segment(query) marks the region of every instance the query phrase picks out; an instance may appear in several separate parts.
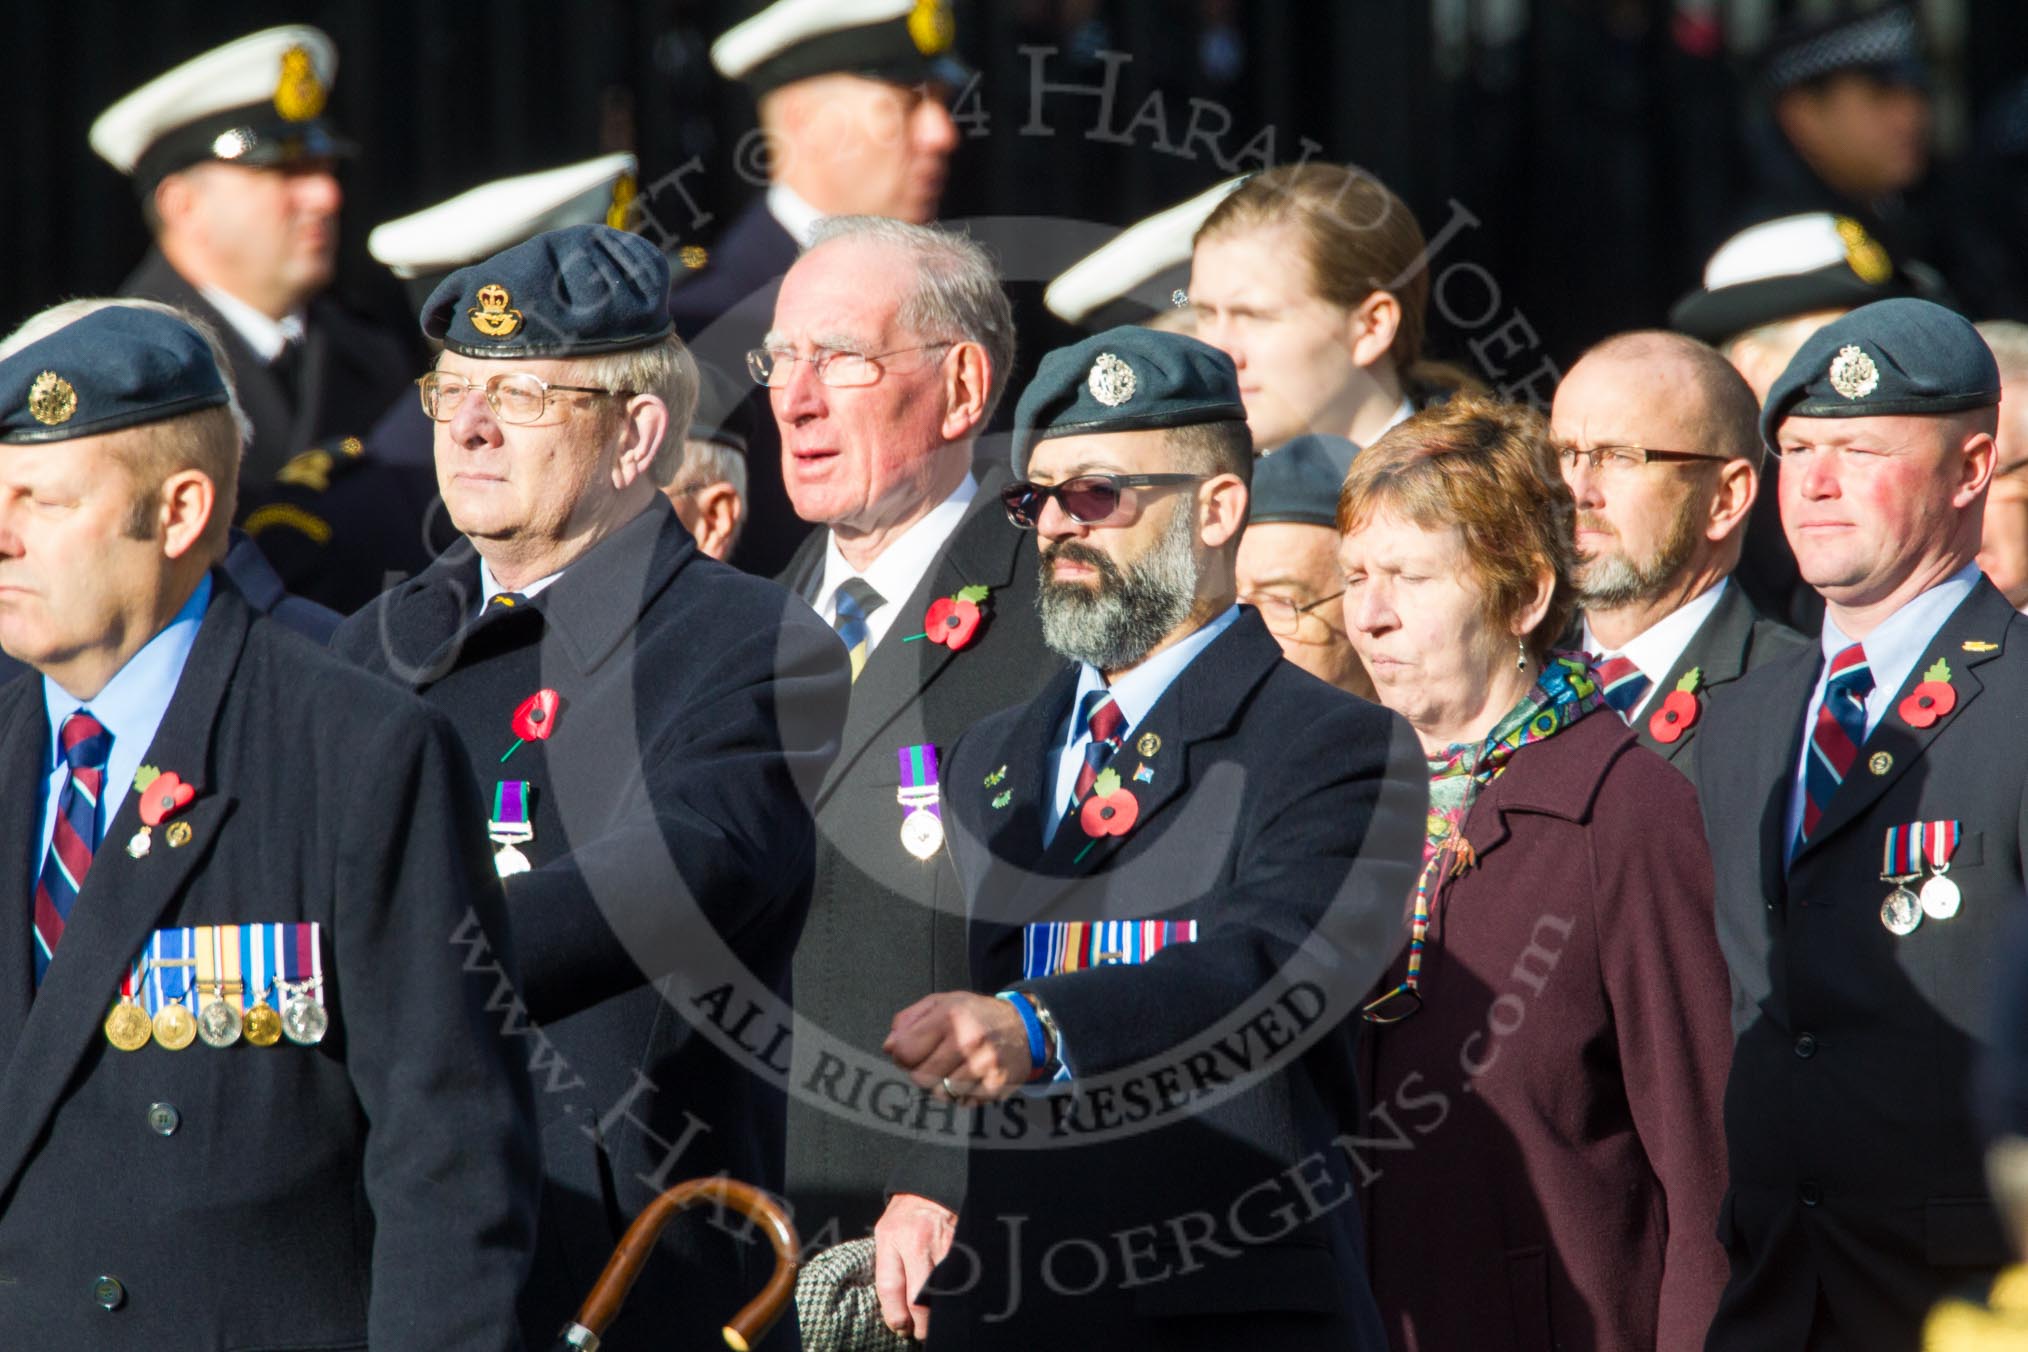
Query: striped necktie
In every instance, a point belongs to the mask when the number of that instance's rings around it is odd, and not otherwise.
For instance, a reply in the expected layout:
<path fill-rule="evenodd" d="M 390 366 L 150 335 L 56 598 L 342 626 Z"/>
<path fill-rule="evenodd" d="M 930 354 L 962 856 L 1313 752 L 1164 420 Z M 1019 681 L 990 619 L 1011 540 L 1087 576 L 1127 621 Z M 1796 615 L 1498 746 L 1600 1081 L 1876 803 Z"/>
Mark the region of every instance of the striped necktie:
<path fill-rule="evenodd" d="M 1616 656 L 1605 659 L 1596 668 L 1604 699 L 1626 721 L 1631 721 L 1631 713 L 1649 688 L 1650 680 L 1631 660 L 1623 656 Z"/>
<path fill-rule="evenodd" d="M 869 615 L 884 605 L 884 598 L 862 578 L 852 577 L 841 582 L 836 592 L 834 627 L 847 648 L 850 659 L 852 679 L 856 682 L 867 661 L 870 644 Z"/>
<path fill-rule="evenodd" d="M 1084 752 L 1084 762 L 1073 789 L 1073 805 L 1081 803 L 1091 791 L 1098 774 L 1120 745 L 1125 723 L 1124 715 L 1109 689 L 1098 689 L 1087 693 L 1083 702 L 1082 719 L 1090 737 Z"/>
<path fill-rule="evenodd" d="M 1866 718 L 1865 700 L 1875 684 L 1862 644 L 1852 644 L 1835 655 L 1831 662 L 1824 696 L 1811 736 L 1804 777 L 1805 798 L 1801 839 L 1808 840 L 1865 742 Z"/>
<path fill-rule="evenodd" d="M 60 789 L 50 845 L 37 881 L 32 922 L 35 936 L 34 977 L 39 987 L 88 873 L 99 836 L 100 808 L 112 736 L 88 711 L 81 710 L 68 716 L 59 730 L 58 747 L 68 772 Z"/>

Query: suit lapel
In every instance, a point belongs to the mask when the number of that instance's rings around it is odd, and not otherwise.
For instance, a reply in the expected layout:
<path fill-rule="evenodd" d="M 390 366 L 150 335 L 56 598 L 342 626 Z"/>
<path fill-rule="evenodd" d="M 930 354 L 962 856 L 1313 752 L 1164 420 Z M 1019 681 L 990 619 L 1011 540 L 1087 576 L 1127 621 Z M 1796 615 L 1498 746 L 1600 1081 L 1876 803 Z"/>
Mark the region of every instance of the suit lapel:
<path fill-rule="evenodd" d="M 177 773 L 198 790 L 196 800 L 176 818 L 192 827 L 189 847 L 167 847 L 158 836 L 153 849 L 140 859 L 129 857 L 123 846 L 139 827 L 139 794 L 128 793 L 95 853 L 91 869 L 0 1081 L 0 1100 L 10 1107 L 0 1118 L 0 1196 L 10 1187 L 79 1065 L 93 1045 L 125 971 L 160 918 L 208 854 L 235 801 L 216 782 L 211 750 L 213 728 L 252 620 L 244 602 L 230 586 L 216 581 L 217 590 L 165 715 L 146 754 L 146 762 Z"/>
<path fill-rule="evenodd" d="M 1798 852 L 1798 860 L 1870 809 L 1925 754 L 1931 743 L 1977 699 L 1983 688 L 1975 669 L 1998 656 L 2014 612 L 1993 586 L 1981 578 L 1971 594 L 1941 626 L 1859 752 L 1851 770 L 1833 796 L 1809 841 Z M 1950 714 L 1918 729 L 1900 714 L 1899 704 L 1923 681 L 1923 672 L 1940 657 L 1949 663 L 1957 703 Z M 1994 642 L 1992 651 L 1971 652 L 1962 648 L 1966 641 Z"/>
<path fill-rule="evenodd" d="M 1031 537 L 1010 527 L 1001 515 L 993 476 L 988 475 L 944 550 L 912 594 L 903 601 L 884 640 L 874 649 L 853 688 L 839 753 L 818 792 L 815 804 L 820 810 L 857 761 L 955 660 L 980 660 L 976 648 L 960 653 L 926 639 L 907 640 L 922 631 L 922 619 L 932 601 L 972 585 L 984 585 L 999 593 L 1011 584 L 1023 553 L 1034 551 Z M 1005 605 L 1005 598 L 997 595 L 988 600 L 991 607 Z M 996 612 L 987 620 L 989 626 L 1002 620 Z M 921 734 L 919 724 L 908 731 L 910 738 Z"/>
<path fill-rule="evenodd" d="M 1822 661 L 1821 650 L 1814 646 L 1762 669 L 1768 683 L 1747 724 L 1747 746 L 1729 749 L 1723 754 L 1747 757 L 1753 772 L 1744 782 L 1750 792 L 1744 802 L 1754 804 L 1752 793 L 1760 792 L 1758 831 L 1762 894 L 1771 899 L 1785 895 L 1789 801 L 1801 755 L 1804 733 L 1803 722 Z"/>
<path fill-rule="evenodd" d="M 1744 671 L 1756 615 L 1737 582 L 1728 583 L 1712 612 L 1693 636 L 1671 670 L 1657 684 L 1643 715 L 1632 725 L 1640 744 L 1674 762 L 1694 740 L 1689 734 L 1666 744 L 1651 736 L 1648 723 L 1662 701 L 1693 668 L 1701 673 L 1697 692 L 1701 705 L 1708 691 L 1737 679 Z"/>
<path fill-rule="evenodd" d="M 11 910 L 5 941 L 0 943 L 0 1064 L 17 1044 L 33 999 L 33 956 L 32 917 L 35 880 L 39 869 L 38 840 L 51 749 L 39 678 L 31 676 L 8 685 L 9 710 L 0 715 L 0 747 L 4 747 L 11 770 L 5 791 L 0 793 L 0 869 L 11 869 L 8 893 L 20 899 Z"/>

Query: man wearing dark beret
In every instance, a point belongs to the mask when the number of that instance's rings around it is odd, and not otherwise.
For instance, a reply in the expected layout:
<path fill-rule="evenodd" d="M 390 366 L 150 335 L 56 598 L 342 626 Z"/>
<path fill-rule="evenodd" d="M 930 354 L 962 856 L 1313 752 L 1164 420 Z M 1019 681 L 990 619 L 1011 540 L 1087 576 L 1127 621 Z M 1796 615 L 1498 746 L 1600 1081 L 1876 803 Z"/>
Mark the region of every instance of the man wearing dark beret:
<path fill-rule="evenodd" d="M 1731 1189 L 1720 1215 L 1732 1275 L 1708 1340 L 1713 1349 L 1915 1349 L 1922 1315 L 1946 1289 L 1997 1270 L 2008 1253 L 1986 1185 L 1970 1079 L 1997 1012 L 2004 936 L 2028 915 L 2028 761 L 2021 756 L 2022 706 L 2028 699 L 2028 625 L 1976 568 L 1983 504 L 1994 467 L 1999 375 L 1991 353 L 1968 321 L 1928 301 L 1897 299 L 1869 304 L 1831 323 L 1805 343 L 1769 393 L 1759 427 L 1778 459 L 1781 517 L 1804 579 L 1826 600 L 1818 648 L 1758 667 L 1713 699 L 1701 737 L 1700 797 L 1717 873 L 1717 923 L 1735 988 L 1735 1059 L 1725 1106 Z"/>
<path fill-rule="evenodd" d="M 1119 327 L 1044 357 L 1015 417 L 1016 481 L 1001 492 L 1011 520 L 1038 535 L 1044 636 L 1070 662 L 1032 703 L 985 718 L 951 756 L 950 858 L 970 915 L 971 989 L 933 994 L 896 1014 L 886 1050 L 917 1084 L 973 1109 L 962 1184 L 927 1168 L 896 1196 L 876 1232 L 879 1294 L 889 1325 L 927 1328 L 931 1349 L 1068 1347 L 1380 1349 L 1386 1345 L 1366 1277 L 1351 1155 L 1332 1144 L 1358 1132 L 1351 1012 L 1388 957 L 1428 800 L 1406 724 L 1289 664 L 1255 611 L 1237 604 L 1234 557 L 1246 520 L 1253 456 L 1235 371 L 1222 352 L 1183 336 Z"/>
<path fill-rule="evenodd" d="M 1236 581 L 1241 602 L 1256 609 L 1290 661 L 1331 684 L 1363 698 L 1373 699 L 1374 688 L 1349 640 L 1341 599 L 1345 587 L 1337 561 L 1336 501 L 1358 446 L 1345 438 L 1304 433 L 1255 461 L 1248 520 L 1236 557 Z"/>
<path fill-rule="evenodd" d="M 437 427 L 436 470 L 443 501 L 466 541 L 353 617 L 333 641 L 338 652 L 419 692 L 454 721 L 484 806 L 464 823 L 472 841 L 492 840 L 521 957 L 519 1001 L 500 1015 L 536 1067 L 546 1180 L 536 1272 L 522 1307 L 530 1340 L 551 1338 L 587 1291 L 627 1222 L 665 1186 L 716 1172 L 778 1190 L 788 1038 L 787 967 L 809 898 L 813 833 L 806 795 L 835 753 L 849 679 L 837 637 L 788 591 L 704 558 L 662 493 L 697 398 L 695 367 L 666 316 L 667 263 L 649 242 L 599 224 L 541 234 L 445 279 L 422 310 L 423 331 L 444 347 L 420 394 Z M 735 1236 L 693 1211 L 664 1231 L 653 1281 L 641 1283 L 608 1338 L 615 1349 L 714 1340 L 736 1292 L 759 1290 L 773 1257 L 758 1232 Z"/>
<path fill-rule="evenodd" d="M 241 446 L 225 382 L 202 335 L 175 315 L 114 304 L 72 320 L 0 359 L 0 647 L 38 672 L 0 687 L 0 856 L 10 861 L 14 938 L 0 944 L 0 1191 L 0 1342 L 11 1347 L 440 1347 L 492 1352 L 522 1345 L 512 1310 L 534 1240 L 536 1151 L 524 1071 L 484 1010 L 492 980 L 469 973 L 448 936 L 477 917 L 511 958 L 497 886 L 465 821 L 474 813 L 447 720 L 256 614 L 222 568 Z"/>

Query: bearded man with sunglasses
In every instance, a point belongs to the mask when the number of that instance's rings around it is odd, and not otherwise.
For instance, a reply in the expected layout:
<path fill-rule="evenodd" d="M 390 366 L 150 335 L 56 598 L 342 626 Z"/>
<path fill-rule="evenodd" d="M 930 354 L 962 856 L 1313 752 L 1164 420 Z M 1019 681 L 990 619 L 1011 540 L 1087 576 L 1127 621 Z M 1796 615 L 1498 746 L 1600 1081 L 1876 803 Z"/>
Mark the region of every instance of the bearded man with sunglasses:
<path fill-rule="evenodd" d="M 1031 703 L 982 720 L 952 755 L 949 859 L 969 906 L 971 979 L 896 1013 L 885 1050 L 919 1087 L 971 1108 L 964 1172 L 954 1179 L 934 1158 L 905 1173 L 876 1233 L 878 1293 L 885 1321 L 942 1347 L 1384 1348 L 1364 1268 L 1354 1152 L 1337 1146 L 1360 1131 L 1350 1015 L 1389 956 L 1427 805 L 1419 754 L 1404 722 L 1288 663 L 1257 611 L 1237 603 L 1236 556 L 1248 511 L 1253 449 L 1232 360 L 1192 338 L 1126 327 L 1046 355 L 1015 416 L 1015 460 L 1027 474 L 1000 494 L 1013 523 L 1037 535 L 1044 636 L 1070 662 Z"/>
<path fill-rule="evenodd" d="M 948 1121 L 923 1119 L 917 1092 L 880 1054 L 894 1008 L 966 980 L 963 899 L 940 886 L 931 821 L 941 788 L 936 766 L 964 730 L 990 712 L 1030 698 L 1060 663 L 1043 644 L 1035 603 L 1036 567 L 1020 535 L 1009 529 L 996 495 L 1010 477 L 1003 459 L 974 456 L 977 441 L 1004 390 L 1014 351 L 1012 313 L 992 262 L 976 244 L 954 232 L 874 217 L 832 217 L 786 275 L 764 345 L 749 356 L 749 373 L 766 388 L 781 435 L 781 476 L 797 515 L 816 527 L 779 580 L 814 606 L 853 661 L 854 677 L 841 751 L 814 798 L 819 836 L 812 907 L 794 963 L 797 1035 L 788 1134 L 788 1194 L 804 1238 L 829 1243 L 863 1237 L 882 1213 L 891 1171 L 924 1131 L 949 1141 Z"/>
<path fill-rule="evenodd" d="M 1647 746 L 1696 782 L 1700 713 L 1710 695 L 1758 665 L 1806 649 L 1808 640 L 1760 612 L 1730 577 L 1739 564 L 1763 454 L 1757 429 L 1758 409 L 1750 387 L 1714 349 L 1676 333 L 1643 331 L 1617 335 L 1592 348 L 1564 375 L 1550 415 L 1564 478 L 1576 500 L 1582 621 L 1577 647 L 1600 656 L 1607 700 Z"/>
<path fill-rule="evenodd" d="M 339 653 L 416 691 L 453 721 L 487 812 L 467 827 L 494 850 L 520 971 L 503 970 L 490 1009 L 533 1070 L 545 1176 L 535 1268 L 520 1308 L 527 1341 L 545 1347 L 575 1310 L 628 1222 L 665 1186 L 715 1172 L 779 1190 L 789 959 L 808 904 L 814 836 L 807 796 L 834 754 L 847 691 L 846 659 L 829 630 L 783 589 L 704 557 L 659 488 L 676 470 L 699 379 L 666 314 L 667 264 L 652 243 L 602 225 L 551 231 L 448 276 L 423 307 L 422 328 L 445 349 L 421 385 L 443 501 L 466 542 L 365 607 L 332 641 Z M 715 1338 L 724 1311 L 695 1293 L 758 1290 L 772 1267 L 771 1248 L 757 1232 L 734 1234 L 694 1211 L 663 1231 L 656 1262 L 665 1279 L 642 1284 L 606 1336 L 614 1349 L 696 1344 Z M 465 950 L 467 970 L 499 969 L 500 938 L 471 923 L 439 940 Z M 794 1346 L 789 1327 L 767 1347 Z M 369 764 L 356 791 L 374 793 Z"/>

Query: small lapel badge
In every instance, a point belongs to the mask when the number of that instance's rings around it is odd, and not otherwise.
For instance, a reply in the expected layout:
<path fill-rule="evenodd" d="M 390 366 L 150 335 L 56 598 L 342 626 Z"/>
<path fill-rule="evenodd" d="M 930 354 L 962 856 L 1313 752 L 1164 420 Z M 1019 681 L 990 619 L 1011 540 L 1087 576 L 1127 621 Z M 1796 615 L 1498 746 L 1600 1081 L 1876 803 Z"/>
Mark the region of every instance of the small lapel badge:
<path fill-rule="evenodd" d="M 1008 767 L 1004 764 L 985 776 L 983 782 L 985 787 L 993 787 L 1002 782 L 1006 775 Z"/>
<path fill-rule="evenodd" d="M 131 837 L 125 848 L 129 857 L 138 860 L 146 856 L 152 848 L 152 829 L 144 825 Z"/>
<path fill-rule="evenodd" d="M 189 822 L 180 820 L 171 823 L 167 828 L 166 837 L 171 848 L 180 848 L 189 844 L 193 837 L 193 830 Z"/>
<path fill-rule="evenodd" d="M 1875 753 L 1869 758 L 1868 767 L 1871 773 L 1876 776 L 1882 776 L 1888 773 L 1893 765 L 1893 757 L 1889 752 L 1880 751 Z"/>
<path fill-rule="evenodd" d="M 1997 651 L 2000 645 L 1989 641 L 1981 640 L 1966 640 L 1960 645 L 1963 651 L 1971 653 L 1987 653 Z"/>
<path fill-rule="evenodd" d="M 1006 808 L 1011 802 L 1012 795 L 1011 790 L 1003 790 L 991 800 L 991 806 L 996 810 Z"/>
<path fill-rule="evenodd" d="M 1133 776 L 1134 783 L 1151 784 L 1154 777 L 1152 768 L 1143 763 L 1137 766 Z"/>
<path fill-rule="evenodd" d="M 1141 735 L 1136 744 L 1136 750 L 1143 757 L 1154 757 L 1158 752 L 1162 744 L 1160 737 L 1152 731 Z"/>

